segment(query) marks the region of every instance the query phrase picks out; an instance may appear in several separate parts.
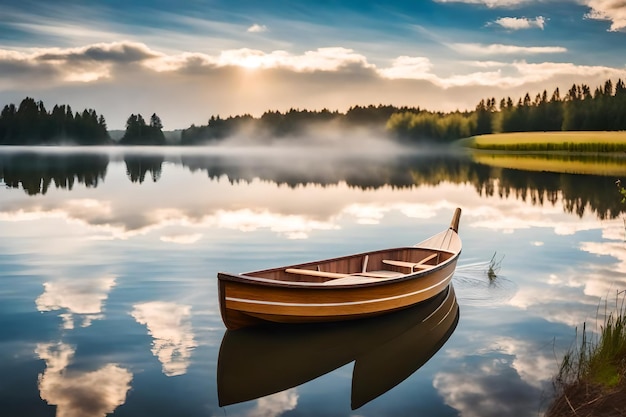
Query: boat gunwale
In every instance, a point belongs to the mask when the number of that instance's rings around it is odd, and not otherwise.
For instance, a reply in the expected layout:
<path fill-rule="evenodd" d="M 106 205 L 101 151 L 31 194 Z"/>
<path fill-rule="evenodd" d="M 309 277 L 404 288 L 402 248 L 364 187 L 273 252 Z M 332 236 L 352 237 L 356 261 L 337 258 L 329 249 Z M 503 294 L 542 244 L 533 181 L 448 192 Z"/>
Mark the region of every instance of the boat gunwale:
<path fill-rule="evenodd" d="M 403 247 L 391 248 L 360 253 L 316 261 L 306 262 L 305 264 L 321 262 L 330 262 L 345 258 L 362 256 L 374 253 L 398 250 L 411 249 L 421 249 L 449 253 L 453 255 L 450 258 L 431 268 L 396 277 L 386 278 L 381 278 L 380 280 L 360 283 L 329 285 L 323 282 L 295 281 L 283 281 L 246 275 L 252 273 L 258 273 L 295 267 L 304 264 L 297 264 L 237 274 L 222 272 L 218 272 L 218 280 L 243 283 L 251 285 L 290 288 L 294 289 L 305 288 L 325 289 L 329 290 L 338 289 L 346 289 L 367 287 L 389 285 L 404 281 L 417 279 L 428 276 L 439 271 L 458 259 L 462 250 L 456 251 L 429 248 L 417 246 L 405 246 Z M 354 276 L 358 276 L 357 272 Z"/>

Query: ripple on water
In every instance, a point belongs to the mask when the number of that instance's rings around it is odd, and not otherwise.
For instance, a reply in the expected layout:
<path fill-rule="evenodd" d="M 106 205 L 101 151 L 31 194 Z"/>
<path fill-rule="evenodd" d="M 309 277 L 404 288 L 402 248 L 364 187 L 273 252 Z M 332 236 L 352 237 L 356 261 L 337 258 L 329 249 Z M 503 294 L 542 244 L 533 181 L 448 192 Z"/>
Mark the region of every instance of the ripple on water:
<path fill-rule="evenodd" d="M 455 274 L 453 278 L 453 283 L 459 304 L 463 305 L 479 307 L 495 307 L 506 303 L 514 296 L 518 289 L 517 284 L 499 273 L 495 279 L 490 279 L 487 273 L 489 269 L 489 262 L 477 262 L 457 266 Z"/>

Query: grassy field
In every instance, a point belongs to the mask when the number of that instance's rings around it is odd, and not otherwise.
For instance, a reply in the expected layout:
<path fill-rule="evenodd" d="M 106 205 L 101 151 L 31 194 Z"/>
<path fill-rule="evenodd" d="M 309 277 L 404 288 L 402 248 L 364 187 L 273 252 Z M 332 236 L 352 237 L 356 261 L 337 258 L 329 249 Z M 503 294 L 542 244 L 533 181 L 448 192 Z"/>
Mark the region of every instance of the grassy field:
<path fill-rule="evenodd" d="M 598 132 L 586 131 L 584 132 L 526 132 L 493 134 L 476 136 L 460 140 L 457 144 L 467 147 L 482 150 L 509 151 L 521 151 L 550 152 L 554 151 L 581 152 L 626 152 L 626 131 L 610 132 Z"/>

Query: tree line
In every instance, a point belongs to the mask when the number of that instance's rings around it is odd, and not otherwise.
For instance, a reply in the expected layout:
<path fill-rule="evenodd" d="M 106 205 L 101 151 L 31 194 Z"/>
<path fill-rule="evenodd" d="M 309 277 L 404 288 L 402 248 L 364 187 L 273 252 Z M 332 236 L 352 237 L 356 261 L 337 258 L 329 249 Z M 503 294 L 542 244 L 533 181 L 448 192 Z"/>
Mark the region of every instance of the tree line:
<path fill-rule="evenodd" d="M 546 90 L 532 98 L 529 92 L 515 102 L 511 97 L 502 98 L 498 103 L 494 97 L 482 99 L 472 111 L 434 112 L 415 107 L 398 107 L 390 105 L 354 106 L 344 113 L 325 109 L 318 111 L 291 109 L 287 112 L 269 111 L 257 118 L 247 114 L 227 117 L 211 116 L 206 125 L 197 126 L 193 125 L 181 132 L 180 145 L 193 145 L 216 142 L 237 135 L 247 136 L 260 143 L 270 139 L 299 137 L 317 127 L 330 126 L 347 129 L 362 127 L 388 133 L 398 140 L 409 144 L 426 142 L 447 143 L 458 139 L 482 134 L 514 132 L 551 131 L 626 130 L 626 85 L 620 78 L 615 84 L 610 80 L 593 90 L 587 85 L 573 85 L 563 96 L 557 87 L 550 96 Z M 27 97 L 18 105 L 6 105 L 0 114 L 0 145 L 20 145 L 70 143 L 85 145 L 112 144 L 104 117 L 92 109 L 74 113 L 69 105 L 57 105 L 48 113 L 43 103 Z M 153 113 L 148 124 L 140 114 L 133 114 L 128 118 L 124 135 L 118 143 L 124 145 L 162 145 L 166 144 L 161 119 Z"/>
<path fill-rule="evenodd" d="M 515 102 L 509 97 L 502 98 L 498 105 L 494 97 L 481 100 L 472 112 L 437 113 L 425 111 L 417 113 L 397 113 L 388 118 L 387 129 L 398 137 L 412 142 L 429 141 L 449 142 L 458 139 L 477 135 L 495 133 L 546 131 L 609 131 L 626 130 L 626 87 L 624 82 L 620 79 L 614 84 L 610 79 L 593 91 L 588 85 L 573 85 L 562 98 L 558 88 L 549 96 L 546 90 L 532 98 L 529 93 Z"/>
<path fill-rule="evenodd" d="M 25 97 L 18 106 L 14 104 L 5 105 L 0 114 L 0 145 L 42 145 L 65 144 L 90 145 L 107 145 L 116 143 L 110 137 L 104 116 L 99 114 L 93 109 L 86 109 L 81 112 L 74 113 L 70 105 L 56 105 L 49 112 L 42 101 L 37 101 L 30 97 Z M 125 133 L 119 143 L 125 145 L 165 145 L 165 138 L 162 130 L 163 126 L 160 118 L 155 113 L 151 117 L 148 125 L 141 115 L 132 114 L 127 120 Z"/>
<path fill-rule="evenodd" d="M 92 109 L 86 109 L 81 112 L 74 113 L 69 105 L 55 105 L 51 112 L 47 111 L 42 101 L 36 102 L 33 98 L 27 97 L 17 107 L 13 104 L 5 105 L 0 115 L 0 145 L 24 145 L 70 143 L 85 145 L 107 144 L 111 141 L 107 129 L 105 118 Z"/>

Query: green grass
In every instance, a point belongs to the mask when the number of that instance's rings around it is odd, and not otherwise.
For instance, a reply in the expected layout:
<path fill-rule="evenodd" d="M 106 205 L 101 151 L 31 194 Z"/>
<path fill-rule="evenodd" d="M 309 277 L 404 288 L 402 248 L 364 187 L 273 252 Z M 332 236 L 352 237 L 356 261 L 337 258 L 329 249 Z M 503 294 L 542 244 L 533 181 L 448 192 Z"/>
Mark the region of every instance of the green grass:
<path fill-rule="evenodd" d="M 524 151 L 547 152 L 559 151 L 576 152 L 621 152 L 626 151 L 626 131 L 611 132 L 597 131 L 587 131 L 583 132 L 531 132 L 503 133 L 475 136 L 458 141 L 457 143 L 462 146 L 480 150 L 509 151 Z"/>
<path fill-rule="evenodd" d="M 605 321 L 600 327 L 600 332 L 596 337 L 587 335 L 586 325 L 584 325 L 580 344 L 568 351 L 560 368 L 558 379 L 565 382 L 587 381 L 609 387 L 615 386 L 620 382 L 626 370 L 626 312 L 624 308 L 624 299 L 620 303 L 617 299 L 615 311 L 608 312 L 605 305 Z"/>
<path fill-rule="evenodd" d="M 589 334 L 585 323 L 575 346 L 566 352 L 561 362 L 558 374 L 555 379 L 555 384 L 560 394 L 545 415 L 549 416 L 571 415 L 570 410 L 575 415 L 585 410 L 581 415 L 604 415 L 596 409 L 594 414 L 586 414 L 590 408 L 609 405 L 617 401 L 623 408 L 624 394 L 626 390 L 626 312 L 624 306 L 624 292 L 620 301 L 618 292 L 615 302 L 615 309 L 609 312 L 605 303 L 604 320 L 597 334 Z"/>

